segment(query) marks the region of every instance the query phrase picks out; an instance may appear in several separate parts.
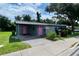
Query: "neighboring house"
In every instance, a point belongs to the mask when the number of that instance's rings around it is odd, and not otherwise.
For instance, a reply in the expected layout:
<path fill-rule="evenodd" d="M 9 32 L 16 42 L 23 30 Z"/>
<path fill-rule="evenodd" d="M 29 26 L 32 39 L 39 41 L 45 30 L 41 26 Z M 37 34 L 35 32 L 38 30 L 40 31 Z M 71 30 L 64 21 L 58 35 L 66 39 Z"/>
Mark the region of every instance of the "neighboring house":
<path fill-rule="evenodd" d="M 55 31 L 55 27 L 58 26 L 65 26 L 63 25 L 52 24 L 42 23 L 34 22 L 20 21 L 16 21 L 16 35 L 26 35 L 39 36 L 45 36 L 48 32 L 52 31 L 53 33 Z"/>

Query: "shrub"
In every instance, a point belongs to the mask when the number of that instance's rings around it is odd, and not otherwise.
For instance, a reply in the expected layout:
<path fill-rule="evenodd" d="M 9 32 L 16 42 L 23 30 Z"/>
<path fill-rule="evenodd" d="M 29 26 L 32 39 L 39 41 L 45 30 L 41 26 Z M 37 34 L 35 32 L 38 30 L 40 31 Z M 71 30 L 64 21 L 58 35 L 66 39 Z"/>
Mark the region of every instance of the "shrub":
<path fill-rule="evenodd" d="M 68 33 L 68 30 L 66 29 L 62 29 L 60 35 L 61 33 L 61 37 L 67 37 Z"/>
<path fill-rule="evenodd" d="M 59 40 L 56 38 L 57 36 L 55 33 L 51 32 L 49 32 L 46 37 L 48 39 L 55 41 Z"/>
<path fill-rule="evenodd" d="M 60 33 L 61 37 L 67 37 L 67 36 L 72 34 L 72 33 L 71 29 L 65 28 L 67 29 L 61 29 Z"/>
<path fill-rule="evenodd" d="M 72 30 L 68 29 L 68 35 L 71 35 L 72 34 Z"/>
<path fill-rule="evenodd" d="M 15 31 L 12 31 L 12 36 L 15 36 Z"/>

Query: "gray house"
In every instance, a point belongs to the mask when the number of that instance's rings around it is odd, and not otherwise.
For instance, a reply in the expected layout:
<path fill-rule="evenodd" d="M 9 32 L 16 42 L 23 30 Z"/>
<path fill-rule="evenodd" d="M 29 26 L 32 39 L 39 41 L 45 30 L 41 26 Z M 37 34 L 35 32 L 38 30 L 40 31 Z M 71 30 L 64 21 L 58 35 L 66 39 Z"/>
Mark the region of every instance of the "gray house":
<path fill-rule="evenodd" d="M 53 33 L 55 31 L 55 27 L 58 26 L 65 26 L 63 25 L 54 24 L 42 23 L 34 22 L 20 21 L 16 21 L 16 35 L 26 35 L 39 36 L 45 36 L 48 32 L 52 31 Z"/>

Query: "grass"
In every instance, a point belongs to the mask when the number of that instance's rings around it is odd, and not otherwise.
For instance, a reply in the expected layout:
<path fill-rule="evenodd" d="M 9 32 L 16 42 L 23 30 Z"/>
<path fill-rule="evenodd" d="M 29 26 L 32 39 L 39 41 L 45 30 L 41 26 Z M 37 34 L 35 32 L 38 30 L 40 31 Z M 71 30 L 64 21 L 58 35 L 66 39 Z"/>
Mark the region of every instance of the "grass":
<path fill-rule="evenodd" d="M 66 36 L 68 37 L 72 37 L 79 36 L 79 32 L 74 32 L 73 34 Z"/>
<path fill-rule="evenodd" d="M 10 32 L 0 32 L 0 45 L 4 45 L 4 46 L 0 48 L 0 55 L 13 52 L 27 48 L 28 48 L 32 47 L 28 44 L 24 44 L 23 42 L 20 41 L 22 40 L 16 39 L 16 40 L 11 38 L 11 34 L 13 33 Z"/>
<path fill-rule="evenodd" d="M 62 41 L 63 40 L 67 38 L 76 37 L 74 36 L 79 36 L 79 32 L 74 32 L 73 34 L 69 35 L 68 35 L 65 37 L 61 37 Z"/>

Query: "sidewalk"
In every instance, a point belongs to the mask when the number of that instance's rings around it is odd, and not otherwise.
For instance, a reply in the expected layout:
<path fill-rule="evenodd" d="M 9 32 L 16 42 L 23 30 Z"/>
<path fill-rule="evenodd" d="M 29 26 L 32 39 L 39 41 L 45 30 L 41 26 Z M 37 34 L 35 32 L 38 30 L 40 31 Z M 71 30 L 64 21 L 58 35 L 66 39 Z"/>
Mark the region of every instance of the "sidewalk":
<path fill-rule="evenodd" d="M 22 50 L 17 52 L 13 52 L 13 53 L 6 54 L 2 56 L 58 56 L 61 55 L 61 53 L 63 53 L 66 50 L 70 48 L 72 48 L 72 45 L 75 43 L 79 42 L 79 38 L 78 37 L 76 38 L 75 37 L 72 37 L 72 38 L 67 38 L 68 39 L 60 40 L 60 41 L 52 41 L 52 43 L 47 43 L 47 44 L 41 44 L 42 45 L 36 46 L 28 49 Z M 48 40 L 49 41 L 49 40 Z M 65 55 L 65 54 L 64 54 Z M 63 55 L 62 56 L 63 56 Z"/>

